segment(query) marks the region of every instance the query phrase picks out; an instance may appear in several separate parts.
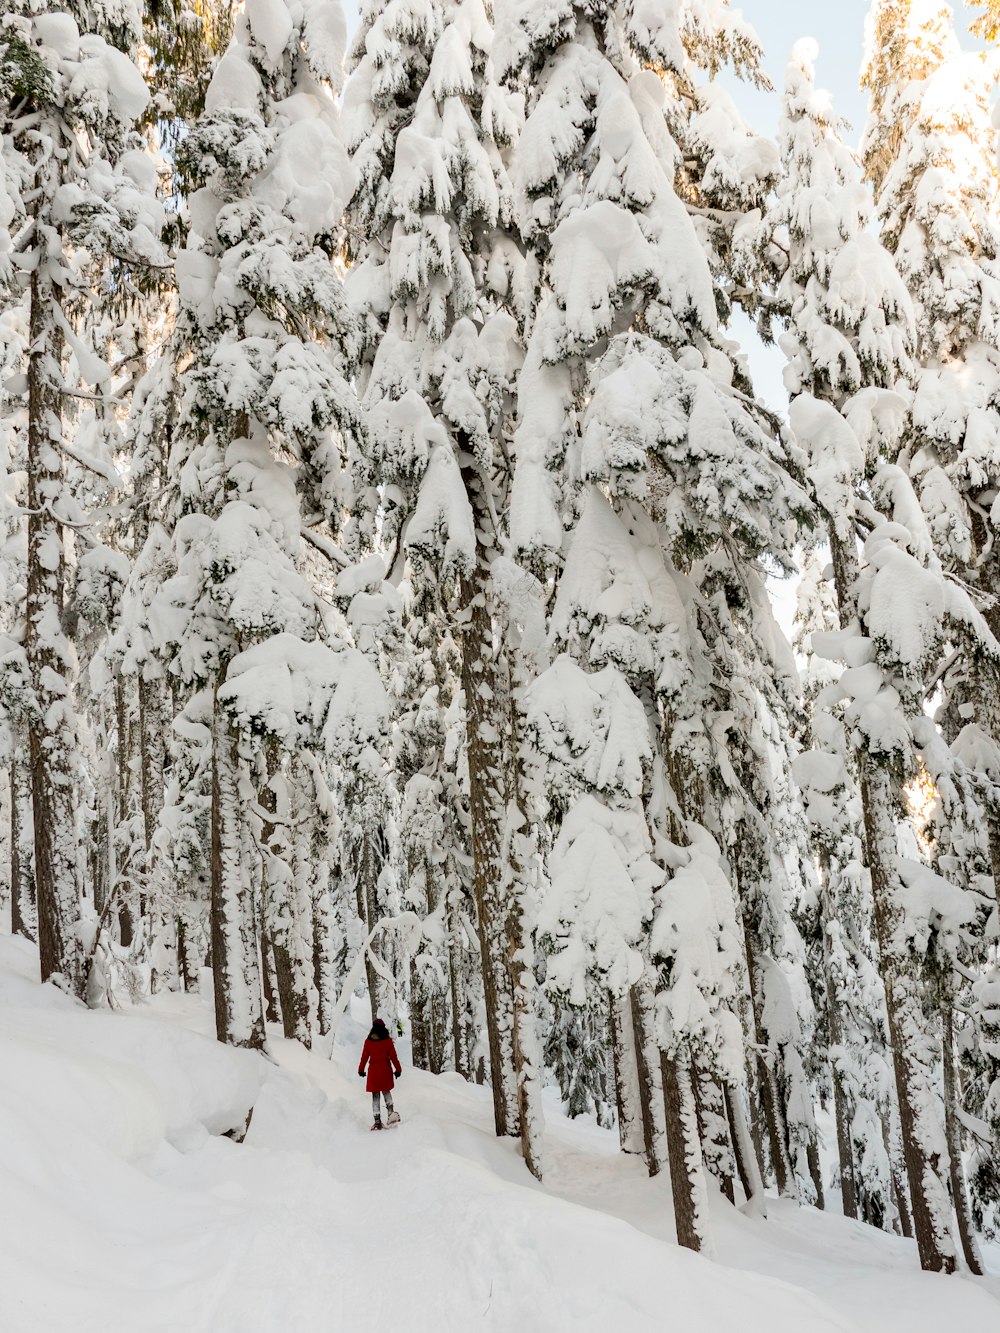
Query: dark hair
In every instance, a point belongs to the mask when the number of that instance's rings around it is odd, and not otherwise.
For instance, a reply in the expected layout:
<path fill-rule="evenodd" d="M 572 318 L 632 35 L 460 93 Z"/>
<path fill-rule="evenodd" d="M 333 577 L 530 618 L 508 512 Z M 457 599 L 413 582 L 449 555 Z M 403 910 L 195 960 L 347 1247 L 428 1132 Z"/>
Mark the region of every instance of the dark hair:
<path fill-rule="evenodd" d="M 377 1017 L 373 1021 L 372 1027 L 369 1034 L 369 1039 L 382 1040 L 388 1038 L 389 1033 L 385 1023 L 381 1018 Z"/>

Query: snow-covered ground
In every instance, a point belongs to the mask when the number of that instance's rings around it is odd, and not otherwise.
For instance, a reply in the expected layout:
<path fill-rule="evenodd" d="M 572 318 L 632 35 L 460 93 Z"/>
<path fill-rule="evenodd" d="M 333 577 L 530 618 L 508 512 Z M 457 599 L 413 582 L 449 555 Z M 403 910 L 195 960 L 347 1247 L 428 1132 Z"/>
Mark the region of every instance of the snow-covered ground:
<path fill-rule="evenodd" d="M 270 1333 L 503 1330 L 516 1333 L 599 1330 L 768 1333 L 946 1333 L 950 1328 L 989 1329 L 1000 1326 L 1000 1279 L 952 1279 L 920 1274 L 911 1245 L 834 1216 L 771 1201 L 768 1222 L 745 1220 L 719 1198 L 714 1210 L 718 1263 L 676 1249 L 667 1187 L 616 1151 L 616 1135 L 562 1117 L 555 1102 L 547 1106 L 550 1168 L 544 1189 L 527 1176 L 513 1144 L 493 1138 L 490 1095 L 450 1074 L 437 1078 L 406 1067 L 396 1099 L 405 1123 L 391 1133 L 369 1134 L 369 1100 L 355 1071 L 363 1027 L 351 1017 L 343 1021 L 332 1060 L 274 1038 L 276 1065 L 212 1041 L 210 1009 L 195 997 L 166 996 L 134 1010 L 89 1013 L 35 980 L 35 952 L 21 941 L 0 935 L 0 1329 L 6 1333 L 179 1331 Z M 222 1136 L 253 1103 L 255 1113 L 244 1145 Z"/>

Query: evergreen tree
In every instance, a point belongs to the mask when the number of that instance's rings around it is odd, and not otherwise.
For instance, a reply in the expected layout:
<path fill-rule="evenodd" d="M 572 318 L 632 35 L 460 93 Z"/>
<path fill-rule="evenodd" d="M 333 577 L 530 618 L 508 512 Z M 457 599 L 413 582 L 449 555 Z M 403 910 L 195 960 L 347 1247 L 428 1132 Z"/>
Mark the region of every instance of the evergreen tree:
<path fill-rule="evenodd" d="M 135 49 L 139 18 L 130 4 L 62 9 L 18 3 L 4 15 L 0 44 L 5 114 L 1 125 L 3 151 L 23 189 L 16 247 L 17 273 L 23 276 L 28 314 L 26 465 L 28 477 L 27 585 L 24 640 L 33 693 L 30 755 L 40 956 L 43 979 L 59 976 L 66 987 L 82 995 L 85 971 L 80 925 L 82 850 L 76 803 L 78 729 L 74 706 L 75 652 L 62 623 L 67 602 L 66 533 L 84 528 L 85 516 L 76 503 L 66 477 L 74 459 L 71 404 L 81 381 L 95 386 L 100 399 L 111 373 L 80 330 L 81 315 L 105 265 L 114 264 L 118 283 L 128 282 L 132 269 L 165 261 L 158 238 L 163 218 L 130 151 L 132 127 L 148 106 L 149 94 L 140 74 L 123 50 Z"/>
<path fill-rule="evenodd" d="M 350 290 L 364 313 L 368 344 L 363 379 L 369 450 L 358 462 L 361 517 L 378 515 L 380 541 L 394 553 L 390 577 L 398 579 L 408 557 L 417 587 L 429 580 L 446 586 L 441 602 L 461 644 L 473 865 L 497 1134 L 520 1132 L 528 1169 L 541 1174 L 537 1042 L 528 971 L 517 962 L 525 943 L 519 907 L 520 883 L 511 834 L 515 819 L 518 756 L 503 741 L 511 730 L 512 664 L 490 570 L 504 543 L 508 485 L 510 401 L 519 359 L 516 286 L 519 263 L 512 233 L 512 197 L 503 155 L 517 127 L 514 106 L 494 83 L 491 16 L 479 0 L 429 1 L 419 6 L 371 5 L 364 10 L 345 114 L 359 186 L 347 217 L 356 263 Z"/>
<path fill-rule="evenodd" d="M 206 94 L 205 111 L 183 144 L 186 167 L 202 184 L 191 200 L 191 235 L 178 257 L 179 310 L 175 358 L 186 358 L 169 469 L 173 508 L 172 567 L 152 600 L 151 620 L 159 653 L 188 703 L 203 715 L 205 690 L 211 696 L 211 922 L 217 1029 L 221 1041 L 259 1047 L 264 1039 L 257 937 L 261 910 L 271 945 L 288 954 L 289 893 L 301 901 L 306 888 L 289 866 L 290 848 L 275 845 L 280 800 L 288 793 L 286 773 L 299 749 L 321 743 L 330 696 L 346 659 L 319 641 L 328 634 L 318 602 L 302 571 L 303 537 L 338 519 L 339 439 L 357 428 L 356 406 L 346 377 L 351 353 L 351 328 L 333 263 L 343 202 L 351 187 L 350 169 L 340 141 L 333 100 L 345 33 L 336 6 L 289 9 L 256 0 L 243 13 Z M 292 681 L 305 690 L 310 727 L 268 710 L 253 690 Z M 286 975 L 286 1007 L 302 1013 L 305 959 L 297 956 Z M 364 720 L 383 730 L 376 695 Z M 309 784 L 297 769 L 297 800 L 309 798 Z M 288 1012 L 292 1035 L 305 1036 L 305 1028 Z"/>
<path fill-rule="evenodd" d="M 975 894 L 982 876 L 1000 877 L 999 826 L 990 796 L 982 803 L 969 784 L 960 753 L 1000 745 L 995 643 L 1000 633 L 997 596 L 1000 586 L 993 498 L 1000 477 L 999 420 L 995 400 L 1000 344 L 994 295 L 1000 251 L 994 129 L 991 120 L 993 71 L 982 53 L 961 52 L 948 9 L 915 4 L 873 10 L 864 80 L 872 96 L 864 162 L 875 187 L 884 241 L 893 254 L 915 302 L 919 365 L 911 411 L 893 456 L 915 489 L 935 556 L 958 586 L 969 590 L 986 624 L 967 614 L 954 617 L 934 677 L 944 699 L 936 720 L 953 751 L 940 746 L 937 729 L 921 720 L 916 728 L 923 759 L 940 793 L 944 828 L 935 848 L 944 871 L 967 893 Z M 952 1143 L 953 1192 L 967 1262 L 978 1269 L 960 1166 L 958 1087 L 950 1052 L 945 1058 L 946 1122 Z M 942 991 L 944 1041 L 947 1046 L 956 1011 L 973 999 L 960 970 Z M 981 919 L 962 952 L 961 968 L 988 966 Z M 978 1079 L 993 1058 L 973 1041 L 961 1043 Z"/>
<path fill-rule="evenodd" d="M 525 87 L 529 109 L 516 160 L 522 234 L 538 271 L 531 331 L 520 386 L 512 531 L 517 547 L 535 561 L 553 560 L 561 545 L 564 513 L 574 528 L 560 582 L 552 633 L 591 671 L 613 665 L 623 672 L 643 723 L 631 727 L 631 776 L 619 799 L 637 801 L 638 820 L 615 858 L 628 870 L 650 838 L 660 887 L 648 877 L 631 916 L 651 923 L 638 970 L 628 972 L 641 1109 L 650 1171 L 670 1160 L 678 1238 L 700 1249 L 708 1242 L 693 1075 L 696 1058 L 725 1085 L 739 1083 L 742 1050 L 736 1014 L 740 952 L 729 870 L 705 825 L 715 820 L 712 672 L 705 673 L 700 580 L 713 577 L 708 554 L 730 543 L 725 559 L 737 580 L 762 551 L 781 551 L 806 500 L 782 470 L 782 450 L 748 409 L 720 344 L 712 277 L 707 258 L 673 180 L 678 151 L 670 127 L 677 116 L 653 67 L 687 80 L 707 51 L 697 43 L 688 55 L 689 24 L 713 30 L 706 14 L 667 15 L 655 26 L 624 5 L 596 12 L 569 1 L 543 13 L 526 4 L 498 4 L 499 69 Z M 710 43 L 716 55 L 731 50 L 728 34 L 716 29 Z M 704 932 L 717 943 L 715 959 L 700 952 Z M 572 519 L 578 481 L 586 481 L 577 521 Z M 700 1001 L 684 1005 L 694 977 Z M 598 494 L 595 482 L 609 488 L 612 506 Z"/>

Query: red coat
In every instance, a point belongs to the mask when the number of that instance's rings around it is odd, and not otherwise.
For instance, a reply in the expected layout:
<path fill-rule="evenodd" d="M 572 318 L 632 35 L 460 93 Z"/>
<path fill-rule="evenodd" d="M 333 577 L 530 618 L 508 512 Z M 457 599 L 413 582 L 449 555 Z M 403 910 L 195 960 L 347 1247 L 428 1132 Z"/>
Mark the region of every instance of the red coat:
<path fill-rule="evenodd" d="M 391 1091 L 394 1086 L 393 1071 L 397 1074 L 401 1074 L 401 1066 L 391 1038 L 376 1040 L 370 1037 L 365 1040 L 358 1073 L 363 1075 L 367 1064 L 368 1070 L 366 1085 L 367 1091 L 383 1093 Z"/>

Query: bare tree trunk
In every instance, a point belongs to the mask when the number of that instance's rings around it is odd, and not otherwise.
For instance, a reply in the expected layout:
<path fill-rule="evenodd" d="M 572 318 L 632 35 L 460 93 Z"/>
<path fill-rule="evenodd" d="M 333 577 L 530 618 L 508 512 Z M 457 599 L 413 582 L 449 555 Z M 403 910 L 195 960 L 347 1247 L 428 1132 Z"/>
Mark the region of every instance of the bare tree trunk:
<path fill-rule="evenodd" d="M 314 885 L 312 920 L 312 949 L 313 979 L 318 998 L 317 1005 L 317 1026 L 320 1036 L 326 1036 L 331 1032 L 335 997 L 334 962 L 331 947 L 330 899 L 324 870 L 322 881 Z"/>
<path fill-rule="evenodd" d="M 833 1055 L 830 1060 L 839 1164 L 841 1196 L 844 1216 L 857 1220 L 858 1208 L 853 1149 L 850 1130 L 850 1110 L 837 1055 Z M 822 934 L 825 989 L 827 998 L 827 1022 L 829 1047 L 839 1050 L 842 1046 L 843 1036 L 840 1020 L 839 999 L 836 990 L 830 950 L 829 927 L 834 917 L 829 895 L 829 858 L 824 855 L 822 859 Z"/>
<path fill-rule="evenodd" d="M 284 1037 L 311 1048 L 310 1001 L 305 939 L 309 933 L 308 853 L 301 843 L 302 833 L 290 834 L 282 818 L 298 803 L 294 795 L 302 789 L 301 773 L 294 761 L 283 767 L 277 745 L 270 740 L 265 747 L 267 781 L 258 796 L 258 805 L 272 817 L 262 822 L 260 839 L 263 850 L 263 905 L 262 956 L 266 964 L 267 949 L 270 945 Z M 278 812 L 278 786 L 286 793 L 287 810 Z"/>
<path fill-rule="evenodd" d="M 985 1273 L 973 1229 L 963 1162 L 954 1043 L 954 1010 L 951 997 L 946 995 L 942 999 L 941 1008 L 943 1027 L 944 1100 L 946 1132 L 949 1154 L 951 1189 L 960 1240 L 967 1265 L 973 1274 L 981 1276 Z"/>
<path fill-rule="evenodd" d="M 483 556 L 462 583 L 461 593 L 464 615 L 462 638 L 462 680 L 465 699 L 474 883 L 481 954 L 496 1133 L 500 1136 L 519 1133 L 518 1091 L 514 1063 L 514 1001 L 504 929 L 505 905 L 497 901 L 497 892 L 508 879 L 504 865 L 504 766 L 501 738 L 501 686 L 495 664 L 494 627 L 488 604 L 488 570 Z"/>
<path fill-rule="evenodd" d="M 35 885 L 32 862 L 31 795 L 25 766 L 17 750 L 11 763 L 10 774 L 11 819 L 10 824 L 11 852 L 11 929 L 13 934 L 35 941 L 37 935 Z"/>
<path fill-rule="evenodd" d="M 455 1069 L 463 1078 L 470 1079 L 470 1072 L 468 1054 L 464 1037 L 462 1019 L 465 1010 L 464 989 L 459 964 L 458 928 L 457 915 L 452 905 L 448 906 L 448 950 L 452 1035 Z"/>
<path fill-rule="evenodd" d="M 808 1167 L 816 1196 L 816 1207 L 822 1211 L 825 1206 L 825 1198 L 818 1146 L 815 1137 L 810 1137 L 806 1150 Z"/>
<path fill-rule="evenodd" d="M 419 974 L 415 958 L 410 958 L 410 1008 L 411 1054 L 414 1067 L 422 1069 L 429 1069 L 426 1012 L 429 1000 Z"/>
<path fill-rule="evenodd" d="M 151 946 L 155 935 L 164 930 L 166 923 L 163 907 L 159 900 L 159 881 L 157 859 L 153 846 L 153 839 L 164 803 L 164 782 L 166 713 L 163 684 L 159 679 L 147 680 L 141 673 L 138 679 L 140 793 L 143 826 L 145 886 L 139 897 L 140 913 L 146 922 L 147 936 Z M 155 967 L 151 974 L 151 988 L 155 992 L 163 981 Z"/>
<path fill-rule="evenodd" d="M 727 1113 L 737 1170 L 750 1212 L 766 1218 L 766 1200 L 759 1159 L 739 1096 L 735 1089 L 727 1085 L 724 1092 Z"/>
<path fill-rule="evenodd" d="M 631 989 L 630 1002 L 638 1078 L 639 1098 L 647 1167 L 650 1176 L 656 1176 L 668 1163 L 668 1153 L 659 1046 L 655 1035 L 654 990 L 650 966 L 647 961 L 644 974 Z"/>
<path fill-rule="evenodd" d="M 761 1006 L 758 991 L 756 965 L 751 930 L 743 913 L 744 939 L 753 1018 L 758 1077 L 772 1166 L 779 1194 L 783 1197 L 797 1198 L 784 1129 L 781 1100 L 773 1067 L 766 1053 L 767 1045 L 761 1015 Z"/>
<path fill-rule="evenodd" d="M 238 784 L 239 762 L 236 743 L 216 701 L 213 713 L 211 836 L 211 940 L 217 1039 L 229 1045 L 263 1050 L 266 1038 L 262 1000 L 261 974 L 252 876 L 246 844 L 247 838 Z"/>
<path fill-rule="evenodd" d="M 875 910 L 875 922 L 880 951 L 906 1170 L 908 1179 L 914 1229 L 922 1268 L 931 1271 L 955 1272 L 956 1258 L 950 1232 L 950 1206 L 941 1169 L 947 1167 L 934 1145 L 936 1137 L 931 1119 L 934 1096 L 934 1078 L 927 1054 L 923 1012 L 912 963 L 897 946 L 899 920 L 889 870 L 894 852 L 895 834 L 887 777 L 862 753 L 860 764 L 861 791 Z"/>
<path fill-rule="evenodd" d="M 284 1036 L 290 1040 L 297 1040 L 309 1050 L 312 1044 L 310 1027 L 309 998 L 299 984 L 299 970 L 288 947 L 272 935 L 271 940 Z"/>
<path fill-rule="evenodd" d="M 378 919 L 375 877 L 375 857 L 368 828 L 363 830 L 355 878 L 355 890 L 358 915 L 367 933 L 373 929 Z M 365 961 L 366 978 L 372 1021 L 379 1015 L 380 1003 L 379 976 L 371 960 L 370 954 L 366 952 Z"/>
<path fill-rule="evenodd" d="M 678 1244 L 699 1252 L 709 1250 L 708 1204 L 703 1173 L 701 1147 L 689 1056 L 682 1052 L 675 1059 L 661 1054 L 661 1068 L 667 1124 L 670 1128 L 667 1137 L 674 1216 Z"/>
<path fill-rule="evenodd" d="M 913 1239 L 914 1234 L 912 1221 L 909 1207 L 907 1189 L 903 1177 L 894 1166 L 892 1173 L 893 1190 L 895 1195 L 901 1233 L 904 1238 Z"/>
<path fill-rule="evenodd" d="M 183 918 L 177 917 L 176 922 L 176 930 L 178 971 L 183 989 L 187 992 L 193 993 L 198 991 L 198 965 L 191 955 L 191 948 L 187 936 L 187 927 Z"/>
<path fill-rule="evenodd" d="M 720 1182 L 723 1192 L 730 1203 L 735 1203 L 733 1153 L 722 1088 L 717 1080 L 707 1071 L 696 1066 L 693 1083 L 698 1114 L 698 1129 L 705 1166 Z"/>
<path fill-rule="evenodd" d="M 29 321 L 27 479 L 28 530 L 25 651 L 38 711 L 30 723 L 30 756 L 40 968 L 42 981 L 60 977 L 69 991 L 83 998 L 84 970 L 78 927 L 80 913 L 79 846 L 74 807 L 76 724 L 72 701 L 72 658 L 62 628 L 65 556 L 60 510 L 63 498 L 61 369 L 63 344 L 55 313 L 60 297 L 52 277 L 57 265 L 50 240 L 31 272 Z M 47 210 L 61 183 L 57 155 L 39 153 L 35 175 L 34 225 L 39 248 L 47 234 L 58 235 Z M 39 139 L 47 132 L 56 143 L 61 138 L 57 127 L 39 125 Z"/>
<path fill-rule="evenodd" d="M 620 1143 L 622 1152 L 640 1154 L 645 1153 L 645 1139 L 642 1112 L 640 1103 L 637 1055 L 630 1000 L 610 995 L 609 1000 L 609 1019 L 614 1069 L 616 1103 Z"/>
<path fill-rule="evenodd" d="M 124 829 L 128 820 L 131 744 L 131 735 L 123 679 L 119 671 L 114 678 L 115 717 L 116 721 L 115 770 L 115 819 L 113 828 L 109 830 L 109 838 L 114 842 L 117 831 Z M 127 896 L 119 892 L 118 918 L 120 943 L 125 948 L 132 947 L 136 934 L 136 925 L 133 907 Z"/>
<path fill-rule="evenodd" d="M 282 1021 L 282 1009 L 272 967 L 272 949 L 270 939 L 265 926 L 261 933 L 260 949 L 262 985 L 265 1019 L 266 1024 L 277 1024 Z"/>

